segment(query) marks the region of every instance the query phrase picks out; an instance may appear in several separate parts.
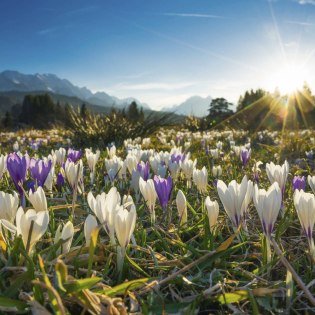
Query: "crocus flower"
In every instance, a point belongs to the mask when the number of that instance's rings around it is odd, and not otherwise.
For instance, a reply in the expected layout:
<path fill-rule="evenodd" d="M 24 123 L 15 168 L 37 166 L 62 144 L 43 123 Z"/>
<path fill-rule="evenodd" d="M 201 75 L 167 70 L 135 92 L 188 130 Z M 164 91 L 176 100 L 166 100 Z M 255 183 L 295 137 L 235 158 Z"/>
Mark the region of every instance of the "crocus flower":
<path fill-rule="evenodd" d="M 44 190 L 43 189 L 40 185 L 35 192 L 32 192 L 32 190 L 29 191 L 29 199 L 36 212 L 43 211 L 47 211 L 47 202 Z"/>
<path fill-rule="evenodd" d="M 67 158 L 71 161 L 75 163 L 82 157 L 82 151 L 80 150 L 75 150 L 71 148 L 69 148 L 68 151 Z"/>
<path fill-rule="evenodd" d="M 275 223 L 281 207 L 282 195 L 278 182 L 274 182 L 267 191 L 263 189 L 259 189 L 256 184 L 254 188 L 253 200 L 262 224 L 263 231 L 267 238 L 270 238 L 274 228 Z"/>
<path fill-rule="evenodd" d="M 60 188 L 60 187 L 64 185 L 65 181 L 65 180 L 63 175 L 60 171 L 57 175 L 56 185 Z"/>
<path fill-rule="evenodd" d="M 157 195 L 155 190 L 154 181 L 151 179 L 146 180 L 148 181 L 144 181 L 141 176 L 139 180 L 139 185 L 140 191 L 147 205 L 150 212 L 151 217 L 151 221 L 154 225 L 155 219 L 155 206 Z"/>
<path fill-rule="evenodd" d="M 80 193 L 84 190 L 83 183 L 83 164 L 81 159 L 77 164 L 68 159 L 65 164 L 64 168 L 67 180 L 74 191 L 76 185 L 78 185 L 78 192 Z"/>
<path fill-rule="evenodd" d="M 74 233 L 74 229 L 73 225 L 71 221 L 69 221 L 62 227 L 60 224 L 57 229 L 54 240 L 54 244 L 57 244 L 60 240 L 62 241 L 61 248 L 58 249 L 57 254 L 65 254 L 69 252 L 70 250 L 73 237 Z"/>
<path fill-rule="evenodd" d="M 207 210 L 209 222 L 210 231 L 213 232 L 213 229 L 214 227 L 217 223 L 217 221 L 219 213 L 219 205 L 217 201 L 211 201 L 210 197 L 208 195 L 205 200 L 205 206 Z"/>
<path fill-rule="evenodd" d="M 242 147 L 241 150 L 240 156 L 244 167 L 246 166 L 250 158 L 251 153 L 251 149 L 248 149 L 244 147 Z"/>
<path fill-rule="evenodd" d="M 240 225 L 242 218 L 244 218 L 248 206 L 251 200 L 252 196 L 253 189 L 253 185 L 252 181 L 248 180 L 246 174 L 242 180 L 241 184 L 239 184 L 234 180 L 230 182 L 228 186 L 221 180 L 218 180 L 217 184 L 217 188 L 220 199 L 225 209 L 225 210 L 233 224 L 236 228 Z"/>
<path fill-rule="evenodd" d="M 176 202 L 178 213 L 178 214 L 180 221 L 180 226 L 186 223 L 187 221 L 187 203 L 186 198 L 182 190 L 179 190 L 176 197 Z"/>
<path fill-rule="evenodd" d="M 176 163 L 174 162 L 179 163 L 184 161 L 186 157 L 185 154 L 172 154 L 171 157 L 171 162 Z"/>
<path fill-rule="evenodd" d="M 94 183 L 94 177 L 96 164 L 100 156 L 100 151 L 98 150 L 94 153 L 89 149 L 85 149 L 86 153 L 87 164 L 88 164 L 91 173 L 90 174 L 91 185 L 92 184 Z"/>
<path fill-rule="evenodd" d="M 305 152 L 307 159 L 312 160 L 313 160 L 314 156 L 314 154 L 313 150 L 309 150 L 311 151 L 305 151 Z"/>
<path fill-rule="evenodd" d="M 215 164 L 212 168 L 212 172 L 213 176 L 217 178 L 222 175 L 222 169 L 220 165 L 219 166 L 215 166 Z"/>
<path fill-rule="evenodd" d="M 166 179 L 160 177 L 155 175 L 154 178 L 154 184 L 157 195 L 160 203 L 163 209 L 166 210 L 168 202 L 169 202 L 171 194 L 172 188 L 172 179 L 170 176 Z"/>
<path fill-rule="evenodd" d="M 147 181 L 149 177 L 149 175 L 150 167 L 148 162 L 145 163 L 142 161 L 138 163 L 136 169 L 137 171 L 144 180 Z"/>
<path fill-rule="evenodd" d="M 3 155 L 0 155 L 0 179 L 1 179 L 3 175 L 7 168 L 7 156 Z"/>
<path fill-rule="evenodd" d="M 55 158 L 57 164 L 62 165 L 65 161 L 66 153 L 66 149 L 65 149 L 61 147 L 59 149 L 54 151 L 52 149 L 52 154 Z"/>
<path fill-rule="evenodd" d="M 315 194 L 315 176 L 308 175 L 308 183 L 313 193 Z"/>
<path fill-rule="evenodd" d="M 23 184 L 26 179 L 27 170 L 29 166 L 30 160 L 28 154 L 25 154 L 25 155 L 21 157 L 16 153 L 11 153 L 8 155 L 7 162 L 7 169 L 14 183 L 16 188 L 19 192 L 21 197 L 23 196 L 23 191 L 20 185 L 24 185 Z"/>
<path fill-rule="evenodd" d="M 115 228 L 115 232 L 118 242 L 119 246 L 117 246 L 117 260 L 118 270 L 121 271 L 122 269 L 126 251 L 126 247 L 129 245 L 130 239 L 135 228 L 137 214 L 134 204 L 129 211 L 122 206 L 120 207 L 116 214 L 114 224 Z"/>
<path fill-rule="evenodd" d="M 252 169 L 253 173 L 253 178 L 254 182 L 258 183 L 259 181 L 259 176 L 261 172 L 260 167 L 263 163 L 260 161 L 259 161 L 255 163 Z"/>
<path fill-rule="evenodd" d="M 86 242 L 86 246 L 90 246 L 91 234 L 94 229 L 98 227 L 98 224 L 96 219 L 93 215 L 89 214 L 86 219 L 84 225 L 84 234 Z"/>
<path fill-rule="evenodd" d="M 181 165 L 182 171 L 185 176 L 187 180 L 187 185 L 189 189 L 191 186 L 191 181 L 193 174 L 193 172 L 197 163 L 197 161 L 196 159 L 193 161 L 189 159 L 185 159 L 182 163 Z"/>
<path fill-rule="evenodd" d="M 307 237 L 311 253 L 315 256 L 315 251 L 313 237 L 312 238 L 313 229 L 315 222 L 315 197 L 313 194 L 304 192 L 303 190 L 296 190 L 294 194 L 294 203 L 300 222 L 305 234 Z"/>
<path fill-rule="evenodd" d="M 49 215 L 48 211 L 43 211 L 37 212 L 33 209 L 29 209 L 25 213 L 22 207 L 19 207 L 18 211 L 17 211 L 15 220 L 16 222 L 15 226 L 7 220 L 1 220 L 2 225 L 7 229 L 12 232 L 22 236 L 22 239 L 26 249 L 29 243 L 29 252 L 31 252 L 34 246 L 44 234 L 48 228 L 49 220 Z M 32 232 L 30 236 L 30 230 L 33 223 Z"/>
<path fill-rule="evenodd" d="M 298 176 L 294 176 L 293 180 L 292 184 L 293 182 L 293 188 L 294 192 L 296 190 L 301 190 L 305 191 L 306 183 L 305 178 L 303 175 L 302 177 Z"/>
<path fill-rule="evenodd" d="M 30 161 L 30 165 L 29 167 L 31 175 L 36 182 L 38 186 L 44 187 L 43 186 L 48 176 L 52 166 L 52 160 L 49 160 L 51 159 L 45 161 L 40 159 L 37 160 L 33 158 Z"/>
<path fill-rule="evenodd" d="M 12 223 L 14 221 L 18 207 L 19 202 L 19 198 L 16 192 L 14 190 L 13 194 L 7 193 L 0 191 L 0 221 L 1 219 L 5 219 L 8 221 Z"/>
<path fill-rule="evenodd" d="M 196 185 L 199 192 L 202 193 L 207 191 L 208 179 L 208 173 L 206 167 L 204 166 L 201 170 L 195 169 L 193 172 L 193 180 Z"/>
<path fill-rule="evenodd" d="M 271 184 L 275 183 L 273 182 L 278 182 L 280 188 L 282 193 L 282 197 L 284 196 L 285 186 L 287 178 L 289 171 L 289 165 L 287 161 L 285 161 L 283 165 L 276 165 L 272 162 L 266 164 L 266 170 L 268 178 Z"/>

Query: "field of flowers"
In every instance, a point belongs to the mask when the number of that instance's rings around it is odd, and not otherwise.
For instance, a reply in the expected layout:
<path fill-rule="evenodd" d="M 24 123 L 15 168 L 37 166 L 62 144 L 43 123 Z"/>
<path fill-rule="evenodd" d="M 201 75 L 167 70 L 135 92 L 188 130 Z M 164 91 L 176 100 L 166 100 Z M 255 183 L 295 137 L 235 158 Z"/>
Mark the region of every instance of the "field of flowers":
<path fill-rule="evenodd" d="M 314 274 L 315 250 L 312 233 L 315 220 L 315 182 L 314 163 L 315 133 L 310 130 L 293 132 L 261 131 L 253 134 L 240 130 L 197 132 L 164 128 L 149 138 L 127 139 L 122 147 L 115 147 L 114 143 L 104 150 L 93 148 L 74 148 L 69 135 L 62 130 L 32 131 L 21 133 L 1 133 L 0 164 L 0 313 L 69 314 L 229 314 L 233 313 L 262 314 L 290 313 L 295 314 L 315 312 L 315 283 Z"/>

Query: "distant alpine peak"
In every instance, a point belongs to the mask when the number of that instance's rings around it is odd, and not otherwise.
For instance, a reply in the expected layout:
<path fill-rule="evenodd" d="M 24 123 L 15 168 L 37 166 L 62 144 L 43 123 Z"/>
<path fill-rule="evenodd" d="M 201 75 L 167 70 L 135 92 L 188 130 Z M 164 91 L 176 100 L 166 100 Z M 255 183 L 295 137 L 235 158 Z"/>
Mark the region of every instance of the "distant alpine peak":
<path fill-rule="evenodd" d="M 59 78 L 56 74 L 46 73 L 24 74 L 14 70 L 6 70 L 0 73 L 0 92 L 18 91 L 19 92 L 29 92 L 40 91 L 54 93 L 71 97 L 75 97 L 95 105 L 104 106 L 112 106 L 120 108 L 124 108 L 130 104 L 130 100 L 135 100 L 139 106 L 149 109 L 148 105 L 133 98 L 121 99 L 111 96 L 104 92 L 98 92 L 94 93 L 86 87 L 79 87 L 71 83 L 69 80 Z"/>

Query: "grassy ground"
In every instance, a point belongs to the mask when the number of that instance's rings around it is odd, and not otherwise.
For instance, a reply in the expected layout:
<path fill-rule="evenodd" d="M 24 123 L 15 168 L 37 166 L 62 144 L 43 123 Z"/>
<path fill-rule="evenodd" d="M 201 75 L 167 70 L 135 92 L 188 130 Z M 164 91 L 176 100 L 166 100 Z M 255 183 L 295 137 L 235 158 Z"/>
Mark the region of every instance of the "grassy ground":
<path fill-rule="evenodd" d="M 315 312 L 315 306 L 307 295 L 308 290 L 314 295 L 314 261 L 308 251 L 307 241 L 302 231 L 293 203 L 292 179 L 294 175 L 309 175 L 314 171 L 312 161 L 306 159 L 305 152 L 315 147 L 312 131 L 281 135 L 280 133 L 248 134 L 239 131 L 231 132 L 192 133 L 164 130 L 162 134 L 152 136 L 151 143 L 142 149 L 171 150 L 173 141 L 194 159 L 197 158 L 197 168 L 207 167 L 209 173 L 207 192 L 201 194 L 194 183 L 191 188 L 187 188 L 187 181 L 181 172 L 175 182 L 168 208 L 170 223 L 165 218 L 158 201 L 156 205 L 156 223 L 152 225 L 147 207 L 142 196 L 134 192 L 130 185 L 130 173 L 125 180 L 114 180 L 121 196 L 129 194 L 134 198 L 137 214 L 136 226 L 128 248 L 122 271 L 118 270 L 116 259 L 116 247 L 110 244 L 108 236 L 103 228 L 93 231 L 91 245 L 85 247 L 84 222 L 88 214 L 92 212 L 87 202 L 87 192 L 92 191 L 95 195 L 104 191 L 108 192 L 112 184 L 104 179 L 106 172 L 103 159 L 109 155 L 103 150 L 97 164 L 95 183 L 91 186 L 86 160 L 83 156 L 85 192 L 76 197 L 68 183 L 59 191 L 54 184 L 52 192 L 46 191 L 50 218 L 48 229 L 31 254 L 27 252 L 20 237 L 15 237 L 3 229 L 0 254 L 0 311 L 4 314 L 11 311 L 21 312 L 69 314 L 124 314 L 128 313 L 159 314 L 203 314 L 216 313 L 221 314 L 240 313 L 261 314 L 290 313 L 295 314 Z M 282 163 L 287 159 L 291 170 L 286 185 L 283 214 L 278 217 L 273 237 L 275 244 L 271 246 L 272 256 L 268 263 L 266 245 L 257 211 L 251 201 L 246 217 L 247 228 L 234 229 L 219 199 L 211 169 L 213 165 L 221 165 L 223 171 L 220 179 L 227 183 L 234 179 L 239 183 L 244 175 L 253 178 L 252 168 L 256 161 Z M 37 151 L 30 147 L 29 140 L 23 141 L 14 134 L 5 135 L 1 153 L 10 153 L 16 140 L 22 153 L 26 150 L 32 155 L 45 156 L 50 153 L 50 149 L 69 145 L 61 131 L 56 136 L 41 144 Z M 57 226 L 72 219 L 75 231 L 70 251 L 58 256 L 59 243 L 53 244 Z M 252 154 L 248 164 L 243 168 L 240 158 L 231 152 L 229 141 L 233 138 L 237 145 L 243 145 L 251 139 Z M 220 207 L 219 218 L 214 230 L 210 232 L 208 216 L 204 204 L 206 196 L 218 201 Z M 187 198 L 188 219 L 186 224 L 180 226 L 175 199 L 180 188 Z M 6 172 L 0 182 L 0 191 L 11 192 L 16 189 Z M 214 149 L 219 141 L 223 141 L 220 157 L 214 160 L 205 148 Z M 262 164 L 258 187 L 267 189 L 270 184 Z M 47 135 L 35 132 L 27 137 L 47 139 Z M 117 155 L 125 159 L 126 151 L 123 147 L 118 149 Z M 292 273 L 291 266 L 299 277 Z M 281 252 L 287 260 L 281 259 Z M 28 201 L 26 208 L 32 207 Z"/>

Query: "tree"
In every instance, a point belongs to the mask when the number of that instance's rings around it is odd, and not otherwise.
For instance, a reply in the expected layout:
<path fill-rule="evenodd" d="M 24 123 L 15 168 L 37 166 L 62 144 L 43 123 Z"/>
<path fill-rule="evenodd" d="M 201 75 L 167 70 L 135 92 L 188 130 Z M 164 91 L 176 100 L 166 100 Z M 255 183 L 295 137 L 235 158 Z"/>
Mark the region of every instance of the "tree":
<path fill-rule="evenodd" d="M 11 115 L 10 112 L 6 111 L 5 116 L 2 121 L 2 123 L 4 127 L 4 128 L 8 129 L 13 127 L 13 120 Z"/>
<path fill-rule="evenodd" d="M 229 117 L 233 114 L 233 112 L 229 107 L 233 105 L 233 104 L 228 102 L 226 99 L 222 98 L 217 98 L 212 100 L 210 105 L 208 118 L 210 121 L 211 125 L 214 125 Z"/>
<path fill-rule="evenodd" d="M 87 117 L 88 111 L 87 107 L 85 103 L 84 103 L 81 105 L 80 114 L 84 121 L 85 121 Z"/>
<path fill-rule="evenodd" d="M 134 100 L 129 106 L 127 111 L 127 115 L 128 119 L 134 122 L 139 120 L 139 112 L 137 103 Z"/>
<path fill-rule="evenodd" d="M 255 92 L 252 88 L 250 91 L 246 91 L 244 95 L 240 97 L 238 103 L 237 107 L 237 111 L 243 110 L 245 108 L 260 101 L 264 99 L 269 93 L 262 89 L 257 89 Z"/>

